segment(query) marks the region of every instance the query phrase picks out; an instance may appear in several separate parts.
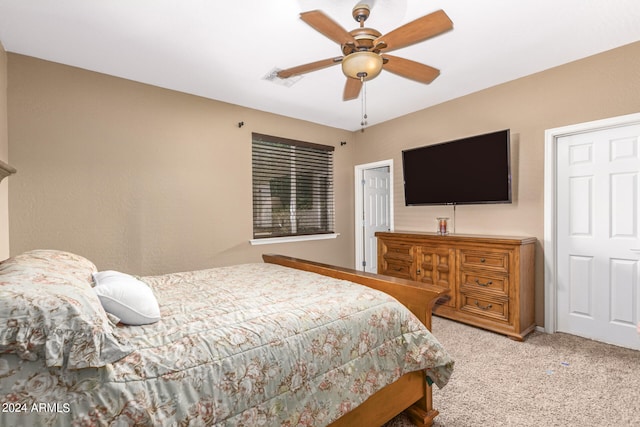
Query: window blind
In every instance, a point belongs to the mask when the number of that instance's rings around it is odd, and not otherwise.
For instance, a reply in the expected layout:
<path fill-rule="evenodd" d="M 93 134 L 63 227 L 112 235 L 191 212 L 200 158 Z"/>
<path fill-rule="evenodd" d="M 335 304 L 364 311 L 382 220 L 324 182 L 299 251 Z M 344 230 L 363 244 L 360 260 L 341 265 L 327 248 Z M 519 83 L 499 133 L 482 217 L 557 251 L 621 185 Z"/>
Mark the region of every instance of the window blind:
<path fill-rule="evenodd" d="M 333 157 L 334 147 L 312 143 L 253 133 L 252 138 L 253 219 L 254 239 L 276 237 L 334 233 L 334 218 L 335 214 L 333 184 Z"/>

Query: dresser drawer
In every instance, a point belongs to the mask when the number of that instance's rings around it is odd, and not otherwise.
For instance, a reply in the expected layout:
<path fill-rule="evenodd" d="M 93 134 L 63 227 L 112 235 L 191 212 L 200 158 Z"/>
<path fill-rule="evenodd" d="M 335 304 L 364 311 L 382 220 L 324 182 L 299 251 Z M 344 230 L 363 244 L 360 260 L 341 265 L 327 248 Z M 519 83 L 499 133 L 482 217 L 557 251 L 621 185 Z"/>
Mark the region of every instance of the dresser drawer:
<path fill-rule="evenodd" d="M 490 319 L 508 322 L 509 318 L 508 304 L 508 300 L 499 299 L 473 294 L 461 294 L 460 309 L 463 312 L 467 312 L 479 316 L 485 317 Z"/>
<path fill-rule="evenodd" d="M 400 242 L 388 241 L 383 241 L 384 245 L 384 249 L 383 254 L 385 260 L 390 260 L 394 259 L 399 260 L 405 260 L 408 262 L 413 262 L 414 252 L 413 245 Z"/>
<path fill-rule="evenodd" d="M 469 269 L 480 268 L 507 273 L 509 268 L 509 251 L 497 250 L 476 250 L 462 249 L 459 251 L 460 255 L 460 265 L 462 269 Z"/>
<path fill-rule="evenodd" d="M 489 290 L 503 295 L 508 296 L 509 292 L 509 279 L 507 275 L 492 274 L 484 274 L 481 272 L 466 271 L 464 270 L 460 272 L 460 288 L 461 292 L 470 292 L 474 293 L 478 291 L 484 291 Z"/>
<path fill-rule="evenodd" d="M 389 259 L 385 257 L 385 260 L 383 270 L 377 273 L 410 280 L 414 280 L 412 276 L 413 264 L 402 260 Z"/>

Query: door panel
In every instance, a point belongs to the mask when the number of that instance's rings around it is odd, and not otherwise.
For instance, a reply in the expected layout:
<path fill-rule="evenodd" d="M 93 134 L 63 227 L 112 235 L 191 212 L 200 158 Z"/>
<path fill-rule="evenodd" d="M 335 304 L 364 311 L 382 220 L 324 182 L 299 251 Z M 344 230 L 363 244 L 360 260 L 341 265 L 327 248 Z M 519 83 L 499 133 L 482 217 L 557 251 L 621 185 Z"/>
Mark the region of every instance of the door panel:
<path fill-rule="evenodd" d="M 584 316 L 589 318 L 593 318 L 593 302 L 592 297 L 593 293 L 593 257 L 571 255 L 569 258 L 569 264 L 570 272 L 568 280 L 569 304 L 569 313 L 575 316 Z"/>
<path fill-rule="evenodd" d="M 377 272 L 377 241 L 375 236 L 375 232 L 380 231 L 390 231 L 390 167 L 380 167 L 382 168 L 366 169 L 363 172 L 363 184 L 364 188 L 363 192 L 364 206 L 363 230 L 364 248 L 364 271 L 375 273 Z"/>
<path fill-rule="evenodd" d="M 632 249 L 640 248 L 640 237 L 638 229 L 639 201 L 638 175 L 640 171 L 640 124 L 561 137 L 557 141 L 557 268 L 558 272 L 557 295 L 557 330 L 640 350 L 640 339 L 635 327 L 640 320 L 639 255 Z"/>
<path fill-rule="evenodd" d="M 425 283 L 447 288 L 450 289 L 449 294 L 437 303 L 455 308 L 456 304 L 455 295 L 456 295 L 455 284 L 455 261 L 454 249 L 423 245 L 418 248 L 418 269 L 416 273 L 416 280 Z"/>

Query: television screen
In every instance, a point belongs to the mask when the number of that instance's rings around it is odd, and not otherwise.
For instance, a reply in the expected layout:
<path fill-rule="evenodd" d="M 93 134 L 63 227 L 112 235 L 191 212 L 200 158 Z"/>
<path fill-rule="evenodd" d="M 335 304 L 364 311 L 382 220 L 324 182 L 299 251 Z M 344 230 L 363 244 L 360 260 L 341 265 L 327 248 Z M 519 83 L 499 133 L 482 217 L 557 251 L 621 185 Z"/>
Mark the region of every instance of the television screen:
<path fill-rule="evenodd" d="M 511 203 L 510 144 L 510 129 L 402 151 L 405 199 L 405 205 L 505 203 Z"/>

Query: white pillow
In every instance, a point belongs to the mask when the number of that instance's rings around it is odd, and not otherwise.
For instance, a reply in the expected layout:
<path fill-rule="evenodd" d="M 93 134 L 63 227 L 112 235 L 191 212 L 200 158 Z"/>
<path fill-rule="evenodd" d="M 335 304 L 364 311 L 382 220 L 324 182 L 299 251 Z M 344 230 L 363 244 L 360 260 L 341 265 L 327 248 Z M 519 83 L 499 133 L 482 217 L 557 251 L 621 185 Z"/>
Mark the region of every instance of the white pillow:
<path fill-rule="evenodd" d="M 93 289 L 96 293 L 105 311 L 114 315 L 119 318 L 122 323 L 130 325 L 143 325 L 157 322 L 160 318 L 160 312 L 157 300 L 148 285 L 130 275 L 114 271 L 109 270 L 93 273 L 94 280 L 96 285 Z"/>

